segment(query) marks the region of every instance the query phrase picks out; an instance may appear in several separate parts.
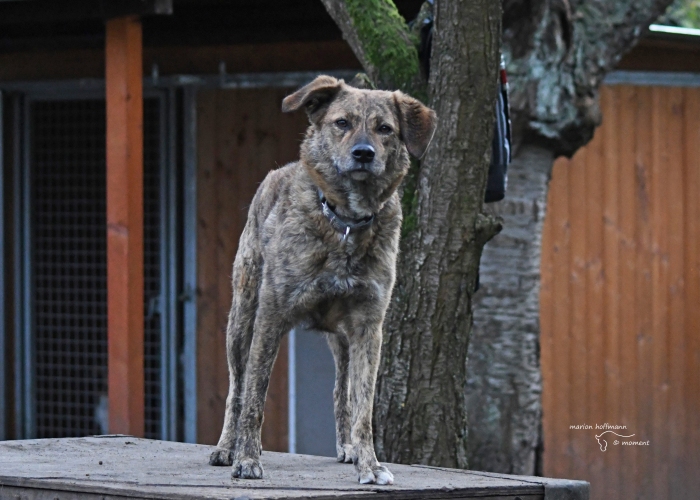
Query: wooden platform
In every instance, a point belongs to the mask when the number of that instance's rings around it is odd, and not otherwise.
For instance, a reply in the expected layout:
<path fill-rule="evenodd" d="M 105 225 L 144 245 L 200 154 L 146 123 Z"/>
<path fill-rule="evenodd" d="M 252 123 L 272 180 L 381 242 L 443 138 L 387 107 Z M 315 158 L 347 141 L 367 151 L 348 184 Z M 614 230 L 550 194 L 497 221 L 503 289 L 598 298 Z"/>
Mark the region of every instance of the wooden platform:
<path fill-rule="evenodd" d="M 420 466 L 390 465 L 396 484 L 391 486 L 358 485 L 353 465 L 337 463 L 333 458 L 265 452 L 262 457 L 265 474 L 264 480 L 231 480 L 229 467 L 212 467 L 207 464 L 212 447 L 207 446 L 140 439 L 121 435 L 83 438 L 10 441 L 0 443 L 0 499 L 43 500 L 111 500 L 131 498 L 146 499 L 224 499 L 228 500 L 313 498 L 372 499 L 453 499 L 484 498 L 507 500 L 588 500 L 588 486 L 587 482 L 503 475 Z"/>

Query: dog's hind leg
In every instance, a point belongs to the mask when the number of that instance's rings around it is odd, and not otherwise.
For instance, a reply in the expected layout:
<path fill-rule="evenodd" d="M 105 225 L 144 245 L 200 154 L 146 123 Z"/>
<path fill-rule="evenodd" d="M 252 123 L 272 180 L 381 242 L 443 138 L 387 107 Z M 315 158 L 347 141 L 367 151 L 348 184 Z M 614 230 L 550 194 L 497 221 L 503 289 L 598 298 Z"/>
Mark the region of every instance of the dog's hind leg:
<path fill-rule="evenodd" d="M 233 294 L 232 305 L 229 315 L 226 337 L 226 343 L 229 373 L 229 390 L 226 402 L 225 415 L 222 432 L 216 450 L 211 454 L 209 464 L 218 466 L 231 465 L 233 460 L 233 449 L 235 441 L 236 426 L 240 413 L 246 364 L 248 360 L 256 312 L 258 288 L 261 276 L 261 259 L 243 249 L 240 260 L 237 256 L 234 266 L 232 282 L 233 286 Z"/>
<path fill-rule="evenodd" d="M 265 292 L 261 292 L 261 298 L 255 322 L 254 331 L 245 376 L 245 385 L 240 414 L 236 431 L 236 440 L 234 448 L 232 477 L 244 479 L 260 479 L 263 475 L 263 469 L 260 462 L 261 448 L 261 431 L 265 401 L 273 365 L 277 355 L 282 337 L 291 329 L 292 325 L 289 316 L 279 312 L 273 298 L 263 298 Z"/>
<path fill-rule="evenodd" d="M 341 334 L 326 333 L 326 337 L 334 358 L 336 375 L 333 395 L 335 420 L 336 426 L 336 442 L 337 458 L 338 462 L 352 463 L 352 446 L 350 443 L 350 421 L 348 364 L 349 366 L 349 346 L 347 337 Z"/>

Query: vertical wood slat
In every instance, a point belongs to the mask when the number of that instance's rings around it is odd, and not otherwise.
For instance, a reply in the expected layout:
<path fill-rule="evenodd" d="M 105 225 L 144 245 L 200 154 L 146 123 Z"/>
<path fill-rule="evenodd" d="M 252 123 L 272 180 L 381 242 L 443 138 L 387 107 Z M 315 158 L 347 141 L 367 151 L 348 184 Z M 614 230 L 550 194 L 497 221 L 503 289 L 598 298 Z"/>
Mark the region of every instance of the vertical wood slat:
<path fill-rule="evenodd" d="M 700 101 L 700 89 L 613 86 L 602 88 L 601 100 L 604 122 L 591 143 L 571 160 L 558 160 L 554 166 L 543 238 L 541 311 L 545 474 L 591 480 L 591 498 L 621 499 L 634 498 L 692 498 L 700 487 L 700 334 Z M 594 437 L 601 430 L 577 431 L 568 426 L 583 423 L 592 425 L 606 423 L 624 425 L 635 440 L 651 442 L 649 446 L 617 446 L 608 438 L 608 449 L 602 453 Z"/>
<path fill-rule="evenodd" d="M 635 238 L 635 216 L 636 180 L 634 149 L 635 148 L 634 131 L 636 117 L 635 112 L 638 96 L 634 87 L 623 87 L 619 89 L 620 95 L 620 110 L 626 110 L 620 113 L 620 162 L 618 170 L 620 232 L 622 237 L 622 243 L 619 248 L 620 272 L 620 331 L 618 335 L 620 339 L 621 402 L 620 425 L 625 425 L 631 429 L 635 424 L 636 393 L 634 382 L 636 370 L 635 287 L 635 256 L 637 249 Z M 634 498 L 635 482 L 636 455 L 632 454 L 616 465 L 620 468 L 620 498 Z M 625 450 L 619 450 L 620 455 Z"/>
<path fill-rule="evenodd" d="M 225 314 L 220 311 L 216 286 L 216 281 L 212 281 L 212 276 L 225 281 L 224 277 L 229 276 L 230 272 L 219 271 L 215 252 L 222 250 L 216 243 L 217 227 L 212 217 L 221 209 L 219 201 L 220 189 L 218 189 L 219 179 L 215 174 L 217 154 L 217 91 L 200 91 L 197 95 L 197 232 L 196 240 L 197 244 L 197 350 L 197 442 L 207 444 L 217 444 L 223 421 L 223 402 L 215 398 L 219 386 L 218 379 L 222 377 L 227 380 L 225 352 L 221 352 L 225 345 L 221 332 L 224 328 Z"/>
<path fill-rule="evenodd" d="M 542 361 L 543 381 L 545 385 L 550 384 L 551 390 L 543 390 L 543 404 L 544 448 L 557 457 L 569 457 L 568 440 L 568 426 L 572 420 L 569 410 L 569 400 L 566 395 L 570 392 L 568 373 L 570 369 L 567 355 L 569 347 L 568 318 L 570 304 L 568 278 L 569 268 L 569 249 L 570 231 L 568 203 L 569 165 L 561 161 L 555 164 L 548 197 L 548 206 L 543 237 L 543 254 L 550 264 L 542 269 L 542 289 L 551 289 L 549 296 L 553 301 L 544 306 L 543 312 L 549 308 L 549 320 L 541 324 L 543 339 Z M 545 475 L 565 478 L 567 471 L 565 460 L 544 460 Z M 563 273 L 567 274 L 567 280 L 555 279 Z M 550 334 L 545 330 L 546 325 L 550 325 Z"/>
<path fill-rule="evenodd" d="M 601 90 L 601 107 L 605 121 L 605 126 L 602 130 L 604 156 L 601 160 L 604 172 L 602 183 L 603 199 L 603 261 L 602 270 L 604 278 L 603 326 L 604 342 L 602 349 L 604 353 L 603 367 L 605 394 L 604 408 L 605 416 L 612 422 L 620 422 L 621 375 L 619 366 L 620 348 L 619 334 L 620 324 L 619 248 L 621 243 L 619 209 L 619 175 L 618 168 L 619 162 L 618 145 L 620 140 L 619 127 L 619 94 L 604 86 Z M 621 449 L 613 445 L 604 456 L 604 475 L 597 480 L 607 486 L 610 497 L 620 496 L 620 472 L 616 464 L 621 463 Z"/>
<path fill-rule="evenodd" d="M 654 118 L 652 111 L 652 88 L 639 86 L 636 90 L 638 96 L 636 109 L 635 130 L 635 192 L 636 222 L 635 239 L 637 246 L 635 268 L 635 317 L 637 361 L 637 370 L 634 374 L 637 396 L 635 425 L 631 427 L 637 436 L 652 436 L 653 430 L 652 422 L 653 398 L 651 393 L 653 356 L 652 347 L 653 336 L 652 325 L 653 290 L 652 285 L 652 218 L 655 214 L 651 199 L 652 129 Z M 634 482 L 638 489 L 645 492 L 643 498 L 652 493 L 652 452 L 638 458 Z"/>
<path fill-rule="evenodd" d="M 584 361 L 587 367 L 587 398 L 584 403 L 587 416 L 584 420 L 604 421 L 606 417 L 605 404 L 605 382 L 603 366 L 604 362 L 604 338 L 601 334 L 590 335 L 591 331 L 602 332 L 604 327 L 603 315 L 604 311 L 603 304 L 604 287 L 603 278 L 603 206 L 604 192 L 603 188 L 604 140 L 603 134 L 598 134 L 588 145 L 585 164 L 579 166 L 586 178 L 585 185 L 585 199 L 586 211 L 584 223 L 586 238 L 585 261 L 586 283 L 586 299 L 584 332 L 586 351 Z M 596 451 L 589 441 L 586 447 L 587 455 L 585 465 L 593 480 L 597 482 L 604 480 L 604 467 L 605 455 Z"/>
<path fill-rule="evenodd" d="M 664 495 L 670 498 L 679 498 L 672 494 L 673 483 L 683 483 L 682 462 L 677 459 L 684 437 L 682 431 L 685 427 L 684 418 L 683 374 L 686 369 L 683 362 L 685 322 L 685 297 L 686 293 L 684 281 L 684 222 L 686 217 L 683 192 L 684 188 L 683 182 L 685 154 L 684 143 L 685 124 L 684 119 L 685 97 L 683 89 L 673 88 L 668 90 L 668 117 L 667 136 L 668 158 L 665 171 L 668 177 L 667 196 L 668 213 L 667 218 L 668 258 L 668 301 L 666 360 L 666 371 L 662 389 L 665 394 L 665 400 L 667 415 L 661 415 L 657 425 L 665 431 L 664 455 L 657 456 L 658 468 L 663 469 L 665 476 L 665 484 L 660 484 L 657 499 Z"/>
<path fill-rule="evenodd" d="M 647 472 L 654 472 L 649 475 L 648 498 L 667 498 L 668 470 L 664 459 L 667 454 L 667 423 L 663 419 L 668 416 L 668 370 L 667 355 L 668 323 L 668 259 L 669 254 L 668 233 L 668 179 L 669 173 L 667 168 L 669 157 L 668 128 L 673 120 L 667 120 L 668 97 L 666 89 L 651 88 L 651 100 L 653 109 L 652 142 L 653 158 L 650 171 L 650 208 L 651 244 L 650 250 L 651 266 L 651 312 L 652 318 L 650 331 L 652 348 L 651 377 L 652 392 L 649 399 L 652 404 L 651 411 L 647 416 L 650 420 L 651 434 L 656 446 L 651 450 L 652 459 L 648 461 Z"/>
<path fill-rule="evenodd" d="M 685 147 L 683 179 L 685 189 L 683 193 L 685 208 L 684 233 L 684 278 L 686 295 L 685 300 L 686 306 L 684 316 L 685 332 L 684 332 L 681 358 L 684 366 L 683 395 L 685 426 L 679 433 L 679 438 L 684 442 L 682 446 L 674 447 L 679 453 L 674 462 L 675 469 L 683 471 L 683 479 L 672 484 L 673 492 L 678 494 L 675 498 L 690 498 L 700 490 L 700 410 L 700 366 L 700 254 L 700 195 L 700 116 L 700 92 L 696 89 L 686 89 L 684 123 L 685 127 L 684 142 Z"/>
<path fill-rule="evenodd" d="M 570 241 L 569 285 L 571 302 L 569 333 L 570 337 L 569 358 L 569 381 L 570 391 L 568 392 L 571 421 L 577 424 L 586 423 L 588 397 L 587 396 L 588 376 L 586 363 L 587 355 L 587 339 L 585 326 L 587 297 L 586 292 L 587 279 L 586 266 L 586 200 L 587 192 L 585 164 L 589 151 L 584 149 L 573 161 L 569 169 L 569 186 L 568 186 Z M 569 445 L 572 449 L 573 469 L 574 477 L 580 477 L 586 474 L 587 466 L 587 443 L 575 438 L 575 431 L 569 430 Z M 581 221 L 574 225 L 572 221 Z"/>
<path fill-rule="evenodd" d="M 144 386 L 143 219 L 143 110 L 142 87 L 142 37 L 140 20 L 135 17 L 123 17 L 107 21 L 105 58 L 106 68 L 106 97 L 107 241 L 108 337 L 108 368 L 109 424 L 110 432 L 144 436 Z"/>

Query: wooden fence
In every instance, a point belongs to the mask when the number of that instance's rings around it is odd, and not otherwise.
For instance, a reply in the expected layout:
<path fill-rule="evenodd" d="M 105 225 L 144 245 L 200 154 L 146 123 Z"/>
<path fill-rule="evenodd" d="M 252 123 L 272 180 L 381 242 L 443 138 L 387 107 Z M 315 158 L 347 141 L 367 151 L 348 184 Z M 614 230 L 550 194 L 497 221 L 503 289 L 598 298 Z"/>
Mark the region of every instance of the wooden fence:
<path fill-rule="evenodd" d="M 617 85 L 602 88 L 601 103 L 604 120 L 593 141 L 572 159 L 557 161 L 551 180 L 542 252 L 541 329 L 544 429 L 544 475 L 588 480 L 592 483 L 591 499 L 666 499 L 697 498 L 700 491 L 700 88 Z M 606 429 L 631 438 L 621 438 L 609 432 L 597 439 Z M 649 443 L 641 445 L 624 445 L 630 441 Z"/>

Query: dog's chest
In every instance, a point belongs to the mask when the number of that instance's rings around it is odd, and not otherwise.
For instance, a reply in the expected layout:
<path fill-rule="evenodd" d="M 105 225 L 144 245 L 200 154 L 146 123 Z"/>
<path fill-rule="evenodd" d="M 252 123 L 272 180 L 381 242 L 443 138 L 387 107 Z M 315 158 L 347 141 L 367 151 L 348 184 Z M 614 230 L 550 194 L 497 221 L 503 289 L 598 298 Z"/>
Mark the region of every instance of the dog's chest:
<path fill-rule="evenodd" d="M 336 300 L 355 302 L 356 301 L 375 300 L 386 293 L 383 276 L 387 274 L 378 261 L 367 254 L 357 256 L 346 252 L 342 251 L 326 251 L 315 255 L 293 271 L 296 276 L 288 281 L 294 291 L 291 298 L 295 304 L 289 304 L 294 308 L 300 304 L 305 309 L 309 307 L 314 308 L 321 304 Z"/>
<path fill-rule="evenodd" d="M 308 308 L 304 308 L 310 321 L 309 326 L 316 329 L 332 331 L 344 331 L 348 326 L 344 322 L 358 310 L 365 310 L 363 304 L 371 304 L 372 311 L 379 304 L 383 304 L 387 293 L 387 287 L 382 284 L 380 277 L 382 273 L 375 269 L 369 268 L 362 262 L 350 262 L 346 264 L 339 262 L 327 262 L 323 269 L 315 277 L 311 283 L 306 296 Z"/>
<path fill-rule="evenodd" d="M 324 264 L 318 271 L 312 287 L 321 296 L 344 296 L 359 293 L 363 294 L 373 281 L 371 266 L 367 259 L 358 258 L 354 256 L 341 253 L 330 253 L 325 260 Z"/>

